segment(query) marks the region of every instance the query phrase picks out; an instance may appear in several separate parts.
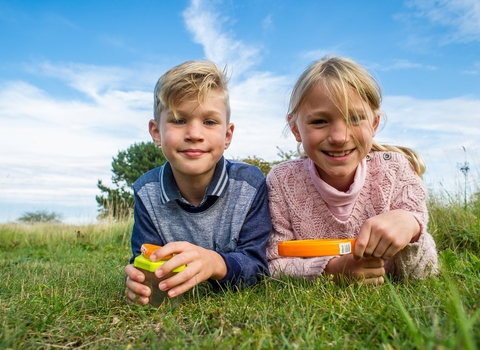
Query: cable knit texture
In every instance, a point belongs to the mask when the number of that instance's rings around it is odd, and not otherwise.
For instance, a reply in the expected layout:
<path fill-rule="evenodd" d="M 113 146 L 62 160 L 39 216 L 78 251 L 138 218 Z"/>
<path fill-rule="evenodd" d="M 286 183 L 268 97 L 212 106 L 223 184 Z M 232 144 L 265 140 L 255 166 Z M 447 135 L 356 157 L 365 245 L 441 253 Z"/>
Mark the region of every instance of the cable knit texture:
<path fill-rule="evenodd" d="M 321 275 L 332 256 L 328 257 L 301 258 L 279 257 L 278 252 L 278 243 L 287 240 L 332 238 L 353 238 L 357 236 L 364 221 L 369 218 L 391 210 L 402 209 L 412 213 L 421 226 L 421 235 L 417 242 L 408 245 L 385 263 L 386 273 L 397 278 L 423 279 L 438 272 L 438 263 L 435 243 L 432 237 L 427 231 L 428 214 L 426 204 L 426 188 L 421 178 L 417 175 L 409 162 L 402 154 L 393 152 L 371 152 L 367 165 L 367 171 L 364 185 L 357 198 L 350 215 L 345 221 L 337 219 L 330 211 L 311 180 L 308 165 L 309 159 L 294 160 L 282 163 L 273 168 L 267 178 L 269 189 L 269 202 L 272 218 L 273 232 L 268 244 L 267 253 L 270 271 L 274 276 L 279 277 L 283 274 L 294 276 L 302 276 L 312 279 Z"/>

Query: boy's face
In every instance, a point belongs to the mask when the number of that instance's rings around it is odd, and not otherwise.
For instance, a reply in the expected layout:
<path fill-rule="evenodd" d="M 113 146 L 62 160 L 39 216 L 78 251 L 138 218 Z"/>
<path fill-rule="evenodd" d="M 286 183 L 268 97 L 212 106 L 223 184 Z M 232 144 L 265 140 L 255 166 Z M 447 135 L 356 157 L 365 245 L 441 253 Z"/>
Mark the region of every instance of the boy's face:
<path fill-rule="evenodd" d="M 169 109 L 162 111 L 159 126 L 152 120 L 149 125 L 150 132 L 157 145 L 162 147 L 163 153 L 171 164 L 174 175 L 177 181 L 181 178 L 195 178 L 199 181 L 210 182 L 214 172 L 216 164 L 230 144 L 233 135 L 234 125 L 226 123 L 226 108 L 223 95 L 215 91 L 211 91 L 202 105 L 196 100 L 181 102 L 177 107 L 177 120 Z"/>

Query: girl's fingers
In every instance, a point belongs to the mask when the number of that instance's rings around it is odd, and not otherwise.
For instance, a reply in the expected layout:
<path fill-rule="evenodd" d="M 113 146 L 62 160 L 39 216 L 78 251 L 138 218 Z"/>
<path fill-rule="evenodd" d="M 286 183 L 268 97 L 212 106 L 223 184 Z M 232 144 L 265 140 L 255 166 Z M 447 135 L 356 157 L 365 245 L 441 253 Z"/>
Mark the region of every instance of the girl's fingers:
<path fill-rule="evenodd" d="M 378 285 L 380 285 L 384 283 L 384 279 L 383 276 L 379 276 L 381 277 L 366 278 L 362 280 L 359 281 L 359 284 Z"/>
<path fill-rule="evenodd" d="M 374 257 L 370 258 L 363 258 L 361 261 L 362 267 L 368 269 L 383 268 L 385 264 L 385 260 L 381 258 L 377 258 Z"/>

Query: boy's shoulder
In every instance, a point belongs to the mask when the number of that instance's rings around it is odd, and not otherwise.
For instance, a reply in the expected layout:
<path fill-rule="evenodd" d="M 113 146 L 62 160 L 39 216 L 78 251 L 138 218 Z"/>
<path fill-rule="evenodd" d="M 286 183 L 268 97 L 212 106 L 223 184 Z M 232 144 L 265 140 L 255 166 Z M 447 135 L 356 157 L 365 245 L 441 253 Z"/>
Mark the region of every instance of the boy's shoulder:
<path fill-rule="evenodd" d="M 259 168 L 255 166 L 241 161 L 235 160 L 226 160 L 229 178 L 234 181 L 243 181 L 254 187 L 258 187 L 265 182 L 265 176 Z"/>
<path fill-rule="evenodd" d="M 161 182 L 160 181 L 160 174 L 162 170 L 163 166 L 162 166 L 155 168 L 148 171 L 142 175 L 135 181 L 133 185 L 133 189 L 136 191 L 143 187 L 145 185 L 149 183 Z"/>

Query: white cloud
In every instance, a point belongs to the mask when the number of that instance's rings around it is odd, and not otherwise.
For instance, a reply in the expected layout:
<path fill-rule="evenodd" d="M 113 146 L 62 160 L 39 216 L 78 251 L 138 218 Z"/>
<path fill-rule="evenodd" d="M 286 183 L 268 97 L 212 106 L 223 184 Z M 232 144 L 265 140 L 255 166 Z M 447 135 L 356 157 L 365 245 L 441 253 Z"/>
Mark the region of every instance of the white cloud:
<path fill-rule="evenodd" d="M 427 170 L 425 178 L 427 183 L 434 187 L 442 183 L 444 187 L 454 192 L 455 187 L 461 174 L 458 169 L 458 163 L 465 161 L 465 155 L 462 147 L 466 148 L 472 168 L 480 170 L 480 160 L 474 156 L 480 151 L 480 143 L 478 139 L 480 132 L 480 100 L 469 97 L 462 97 L 444 100 L 421 100 L 406 96 L 385 96 L 383 108 L 387 114 L 388 119 L 384 129 L 377 133 L 376 141 L 411 147 L 420 152 L 425 159 L 427 166 Z"/>
<path fill-rule="evenodd" d="M 255 64 L 259 60 L 260 49 L 256 47 L 247 45 L 239 40 L 235 40 L 232 35 L 222 31 L 222 24 L 229 22 L 228 18 L 222 17 L 215 11 L 210 2 L 199 0 L 192 0 L 189 7 L 182 13 L 188 29 L 193 35 L 193 40 L 203 46 L 206 58 L 215 62 L 221 66 L 228 65 L 230 73 L 233 73 L 233 79 L 237 79 L 243 73 Z"/>
<path fill-rule="evenodd" d="M 72 205 L 95 208 L 95 195 L 100 193 L 96 187 L 97 179 L 103 179 L 108 185 L 111 176 L 110 167 L 112 157 L 135 142 L 148 141 L 147 123 L 151 116 L 152 94 L 139 90 L 131 90 L 118 88 L 132 72 L 121 75 L 121 71 L 111 69 L 119 74 L 98 74 L 103 68 L 76 65 L 62 66 L 49 65 L 47 70 L 53 77 L 61 76 L 65 83 L 83 93 L 82 98 L 89 97 L 85 100 L 56 98 L 35 86 L 22 81 L 4 82 L 0 87 L 0 120 L 2 124 L 0 131 L 0 163 L 0 206 L 2 210 L 0 218 L 12 220 L 17 217 L 5 217 L 4 207 L 22 203 L 35 203 L 48 207 L 56 206 L 67 207 Z"/>
<path fill-rule="evenodd" d="M 296 142 L 292 136 L 284 137 L 283 131 L 286 124 L 285 119 L 287 108 L 288 98 L 287 94 L 290 87 L 290 81 L 285 77 L 273 75 L 269 73 L 259 73 L 238 84 L 230 85 L 231 97 L 232 121 L 235 125 L 234 139 L 226 154 L 241 158 L 255 155 L 269 161 L 277 160 L 278 147 L 284 151 L 296 150 Z"/>
<path fill-rule="evenodd" d="M 410 0 L 407 4 L 418 8 L 418 16 L 427 18 L 434 23 L 455 29 L 454 31 L 445 38 L 446 42 L 456 41 L 465 42 L 480 41 L 480 2 L 477 0 Z"/>
<path fill-rule="evenodd" d="M 393 62 L 389 65 L 385 66 L 377 66 L 376 68 L 380 70 L 386 71 L 393 70 L 417 69 L 421 69 L 434 70 L 437 68 L 435 67 L 430 65 L 426 65 L 419 63 L 415 63 L 408 60 L 402 59 L 398 59 Z"/>

